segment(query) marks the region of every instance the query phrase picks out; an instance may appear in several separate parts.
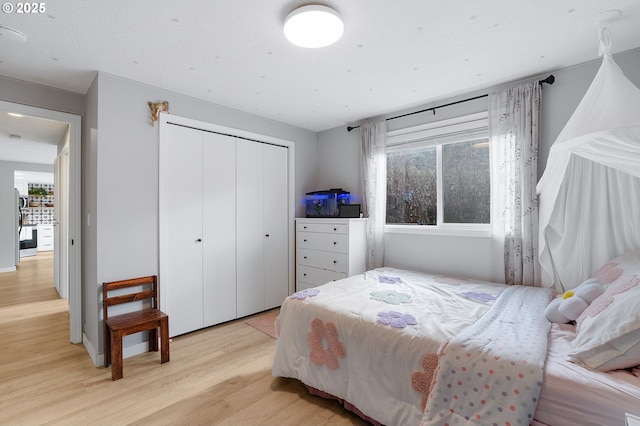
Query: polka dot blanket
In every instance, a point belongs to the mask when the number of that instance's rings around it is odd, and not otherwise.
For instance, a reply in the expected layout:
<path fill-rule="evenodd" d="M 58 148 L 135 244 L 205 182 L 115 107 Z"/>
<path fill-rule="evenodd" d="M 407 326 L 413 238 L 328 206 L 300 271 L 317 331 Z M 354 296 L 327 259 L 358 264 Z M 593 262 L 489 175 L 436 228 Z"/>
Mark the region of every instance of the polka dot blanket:
<path fill-rule="evenodd" d="M 484 316 L 443 345 L 438 353 L 439 361 L 431 387 L 421 425 L 528 425 L 532 421 L 541 389 L 549 328 L 551 324 L 545 319 L 544 310 L 552 297 L 552 290 L 532 287 L 510 286 Z"/>

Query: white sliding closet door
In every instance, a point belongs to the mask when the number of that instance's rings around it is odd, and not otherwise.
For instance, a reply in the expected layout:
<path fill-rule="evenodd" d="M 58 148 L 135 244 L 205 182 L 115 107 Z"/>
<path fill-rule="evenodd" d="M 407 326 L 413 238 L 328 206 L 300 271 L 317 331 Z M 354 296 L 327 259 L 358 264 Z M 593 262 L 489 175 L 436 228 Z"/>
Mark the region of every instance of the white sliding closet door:
<path fill-rule="evenodd" d="M 265 239 L 264 252 L 264 273 L 265 302 L 264 310 L 280 306 L 288 294 L 288 252 L 289 242 L 287 206 L 288 206 L 288 153 L 286 148 L 278 146 L 264 144 L 264 191 L 265 197 L 263 217 L 263 231 L 270 236 Z"/>
<path fill-rule="evenodd" d="M 264 193 L 263 184 L 263 144 L 240 139 L 237 142 L 236 190 L 237 202 L 237 315 L 241 317 L 264 310 L 264 267 L 263 248 L 265 237 L 263 230 Z"/>
<path fill-rule="evenodd" d="M 239 139 L 237 143 L 236 191 L 237 219 L 237 316 L 242 317 L 280 305 L 288 293 L 288 237 L 287 214 L 288 185 L 287 148 Z"/>
<path fill-rule="evenodd" d="M 202 268 L 203 255 L 202 250 L 202 189 L 202 131 L 174 125 L 167 125 L 167 142 L 161 145 L 161 210 L 162 214 L 160 238 L 161 258 L 160 274 L 161 302 L 162 310 L 168 314 L 171 337 L 201 328 L 203 323 Z"/>
<path fill-rule="evenodd" d="M 204 327 L 228 321 L 236 318 L 236 220 L 235 198 L 236 138 L 211 132 L 203 132 L 203 172 L 202 176 L 203 186 L 203 277 Z"/>
<path fill-rule="evenodd" d="M 204 127 L 196 129 L 197 123 L 187 122 L 183 125 L 161 121 L 159 154 L 160 164 L 159 195 L 160 301 L 161 309 L 169 315 L 169 336 L 175 336 L 280 306 L 289 293 L 289 229 L 291 225 L 289 187 L 289 147 L 244 139 Z"/>

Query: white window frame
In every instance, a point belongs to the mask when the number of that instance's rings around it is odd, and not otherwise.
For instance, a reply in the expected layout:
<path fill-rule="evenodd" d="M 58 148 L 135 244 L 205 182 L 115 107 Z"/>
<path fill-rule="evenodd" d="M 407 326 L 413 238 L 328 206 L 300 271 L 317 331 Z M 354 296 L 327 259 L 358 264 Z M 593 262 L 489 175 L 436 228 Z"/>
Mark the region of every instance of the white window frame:
<path fill-rule="evenodd" d="M 421 147 L 436 146 L 437 152 L 437 192 L 438 196 L 437 211 L 437 225 L 399 224 L 384 224 L 385 233 L 412 234 L 423 234 L 449 236 L 485 237 L 491 236 L 491 224 L 459 224 L 443 223 L 442 180 L 442 145 L 455 142 L 457 138 L 461 138 L 480 131 L 485 131 L 488 138 L 488 111 L 464 116 L 387 132 L 386 153 Z M 386 184 L 381 186 L 384 193 L 380 199 L 384 200 L 386 206 Z M 384 178 L 386 183 L 386 169 L 384 170 Z"/>

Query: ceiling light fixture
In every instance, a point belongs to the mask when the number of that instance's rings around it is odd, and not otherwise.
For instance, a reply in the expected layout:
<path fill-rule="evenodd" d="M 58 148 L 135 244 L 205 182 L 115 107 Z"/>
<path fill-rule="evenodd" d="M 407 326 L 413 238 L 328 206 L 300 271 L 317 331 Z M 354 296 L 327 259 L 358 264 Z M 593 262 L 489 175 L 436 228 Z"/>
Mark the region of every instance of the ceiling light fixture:
<path fill-rule="evenodd" d="M 2 25 L 0 25 L 0 40 L 6 40 L 23 43 L 27 43 L 27 36 L 23 33 L 15 29 Z"/>
<path fill-rule="evenodd" d="M 318 5 L 308 5 L 297 8 L 287 16 L 284 26 L 284 33 L 286 38 L 295 45 L 307 48 L 318 48 L 327 46 L 332 44 L 340 39 L 344 31 L 344 25 L 338 13 L 334 10 L 326 6 Z"/>

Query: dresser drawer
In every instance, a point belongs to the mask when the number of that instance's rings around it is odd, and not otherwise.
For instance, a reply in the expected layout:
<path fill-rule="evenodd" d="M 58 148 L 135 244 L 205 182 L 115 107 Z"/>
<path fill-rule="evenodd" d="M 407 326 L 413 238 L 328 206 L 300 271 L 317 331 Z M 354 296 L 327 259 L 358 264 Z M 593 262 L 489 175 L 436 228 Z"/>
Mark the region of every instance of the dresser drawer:
<path fill-rule="evenodd" d="M 346 273 L 335 272 L 301 265 L 297 265 L 296 271 L 297 277 L 297 290 L 299 291 L 302 287 L 306 288 L 318 286 L 326 283 L 347 277 Z"/>
<path fill-rule="evenodd" d="M 347 234 L 330 234 L 306 232 L 299 232 L 297 236 L 299 241 L 296 241 L 297 247 L 301 248 L 346 253 L 348 248 L 347 239 Z"/>
<path fill-rule="evenodd" d="M 297 223 L 297 230 L 300 232 L 313 232 L 318 233 L 341 234 L 347 234 L 347 225 L 345 224 L 318 223 L 301 222 L 303 223 Z"/>
<path fill-rule="evenodd" d="M 347 254 L 345 253 L 323 251 L 304 249 L 298 249 L 297 256 L 297 264 L 302 265 L 346 273 L 348 268 L 347 259 Z"/>

